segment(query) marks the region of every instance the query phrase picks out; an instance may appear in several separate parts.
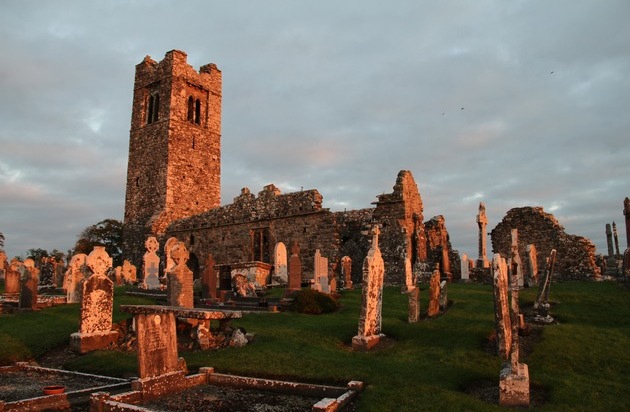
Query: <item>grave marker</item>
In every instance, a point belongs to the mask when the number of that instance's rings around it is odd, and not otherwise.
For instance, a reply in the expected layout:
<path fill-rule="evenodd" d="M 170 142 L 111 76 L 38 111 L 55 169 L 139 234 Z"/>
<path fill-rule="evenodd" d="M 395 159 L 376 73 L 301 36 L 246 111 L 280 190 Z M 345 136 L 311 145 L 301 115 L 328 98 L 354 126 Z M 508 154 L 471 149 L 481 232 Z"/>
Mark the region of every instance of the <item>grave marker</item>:
<path fill-rule="evenodd" d="M 194 308 L 193 282 L 193 272 L 188 268 L 186 264 L 190 256 L 185 244 L 183 242 L 179 242 L 170 249 L 170 253 L 175 264 L 167 274 L 168 278 L 167 304 L 171 306 L 189 308 Z"/>
<path fill-rule="evenodd" d="M 215 298 L 217 297 L 217 276 L 218 274 L 215 268 L 216 263 L 213 258 L 212 254 L 208 254 L 204 266 L 204 270 L 202 274 L 202 296 L 204 299 Z"/>
<path fill-rule="evenodd" d="M 291 256 L 289 260 L 289 291 L 297 291 L 301 289 L 302 273 L 302 268 L 301 261 L 299 255 L 300 249 L 299 245 L 297 241 L 293 241 L 291 249 Z"/>
<path fill-rule="evenodd" d="M 274 248 L 274 275 L 278 282 L 284 284 L 288 282 L 287 252 L 285 244 L 279 241 Z"/>
<path fill-rule="evenodd" d="M 35 266 L 33 259 L 27 258 L 20 267 L 20 285 L 19 308 L 22 310 L 31 310 L 36 309 L 37 304 L 39 277 L 39 271 Z"/>
<path fill-rule="evenodd" d="M 159 244 L 156 237 L 150 236 L 145 242 L 146 251 L 147 250 L 143 256 L 143 267 L 144 271 L 143 276 L 143 285 L 144 289 L 160 289 L 159 270 L 159 266 L 160 260 L 156 252 L 159 248 Z"/>
<path fill-rule="evenodd" d="M 437 266 L 430 279 L 429 292 L 429 301 L 427 315 L 428 317 L 432 317 L 438 315 L 440 311 L 440 294 L 441 290 L 440 285 L 440 277 L 441 279 L 440 271 Z"/>
<path fill-rule="evenodd" d="M 87 254 L 76 254 L 72 257 L 64 278 L 64 287 L 66 290 L 67 303 L 76 303 L 81 301 L 83 281 L 89 276 L 87 264 Z"/>
<path fill-rule="evenodd" d="M 352 280 L 352 259 L 348 256 L 344 256 L 341 260 L 342 268 L 341 266 L 342 276 L 344 281 L 343 285 L 345 289 L 352 289 L 353 285 Z"/>

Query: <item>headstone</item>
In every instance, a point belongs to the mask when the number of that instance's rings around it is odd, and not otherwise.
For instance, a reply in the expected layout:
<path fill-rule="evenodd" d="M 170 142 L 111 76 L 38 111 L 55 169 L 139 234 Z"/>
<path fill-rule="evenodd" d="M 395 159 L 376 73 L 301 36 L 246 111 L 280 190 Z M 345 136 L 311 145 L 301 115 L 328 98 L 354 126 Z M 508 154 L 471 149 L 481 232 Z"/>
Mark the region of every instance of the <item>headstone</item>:
<path fill-rule="evenodd" d="M 615 255 L 616 257 L 620 256 L 620 250 L 619 245 L 618 234 L 616 224 L 613 220 L 612 227 L 613 231 L 613 235 L 615 250 Z"/>
<path fill-rule="evenodd" d="M 31 310 L 36 309 L 37 304 L 39 277 L 39 271 L 35 266 L 33 259 L 27 258 L 21 267 L 20 278 L 20 285 L 19 308 L 23 310 Z"/>
<path fill-rule="evenodd" d="M 490 266 L 487 257 L 486 246 L 487 242 L 486 227 L 488 222 L 485 210 L 485 204 L 482 202 L 480 202 L 479 207 L 479 211 L 477 217 L 477 221 L 479 229 L 478 236 L 478 247 L 479 255 L 478 260 L 477 267 L 482 268 L 487 268 Z"/>
<path fill-rule="evenodd" d="M 353 286 L 352 281 L 352 259 L 348 256 L 344 256 L 341 260 L 341 266 L 342 276 L 344 281 L 344 285 L 343 285 L 345 289 L 352 289 Z"/>
<path fill-rule="evenodd" d="M 549 313 L 550 305 L 548 299 L 552 276 L 553 274 L 557 252 L 553 248 L 550 255 L 546 260 L 546 266 L 543 278 L 539 281 L 539 287 L 537 297 L 534 303 L 534 308 L 537 314 L 534 320 L 538 323 L 552 323 L 553 319 Z"/>
<path fill-rule="evenodd" d="M 54 272 L 54 268 L 51 262 L 51 258 L 42 258 L 41 260 L 39 281 L 42 286 L 51 287 L 55 286 Z"/>
<path fill-rule="evenodd" d="M 156 252 L 159 248 L 159 244 L 156 237 L 150 236 L 145 242 L 145 248 L 147 250 L 143 256 L 143 267 L 144 271 L 143 278 L 143 285 L 144 289 L 160 289 L 159 270 L 159 266 L 160 260 Z"/>
<path fill-rule="evenodd" d="M 5 275 L 5 294 L 12 295 L 16 295 L 20 293 L 20 279 L 23 263 L 18 260 L 17 258 L 13 258 Z"/>
<path fill-rule="evenodd" d="M 124 260 L 121 270 L 121 281 L 127 284 L 133 284 L 137 282 L 137 268 L 127 260 Z"/>
<path fill-rule="evenodd" d="M 212 254 L 208 254 L 204 266 L 204 270 L 202 274 L 202 296 L 204 299 L 217 298 L 217 272 L 215 268 L 216 263 L 213 258 Z"/>
<path fill-rule="evenodd" d="M 337 278 L 338 277 L 334 276 L 330 279 L 329 284 L 329 290 L 332 294 L 336 293 L 337 289 Z"/>
<path fill-rule="evenodd" d="M 368 350 L 374 347 L 384 336 L 381 332 L 382 322 L 382 301 L 384 270 L 384 262 L 378 244 L 379 228 L 376 224 L 372 229 L 372 244 L 364 261 L 363 266 L 362 299 L 361 315 L 359 320 L 358 333 L 352 340 L 352 346 L 353 350 Z"/>
<path fill-rule="evenodd" d="M 275 277 L 279 283 L 284 284 L 288 283 L 287 251 L 286 247 L 283 242 L 278 242 L 274 249 L 274 269 Z"/>
<path fill-rule="evenodd" d="M 193 279 L 193 273 L 186 265 L 190 255 L 188 250 L 183 242 L 179 242 L 170 249 L 171 256 L 175 264 L 167 274 L 168 278 L 167 304 L 171 306 L 189 308 L 194 308 Z"/>
<path fill-rule="evenodd" d="M 497 350 L 500 357 L 503 361 L 507 361 L 511 346 L 512 338 L 512 328 L 509 308 L 508 293 L 508 274 L 507 265 L 504 259 L 498 253 L 494 255 L 493 262 L 494 297 L 495 317 L 495 323 L 497 339 Z"/>
<path fill-rule="evenodd" d="M 329 294 L 330 292 L 329 288 L 328 267 L 328 258 L 322 256 L 318 248 L 315 253 L 314 262 L 314 276 L 313 289 L 317 290 L 321 292 Z"/>
<path fill-rule="evenodd" d="M 470 276 L 469 275 L 470 265 L 470 261 L 467 255 L 468 254 L 463 254 L 460 260 L 461 262 L 461 280 L 465 282 L 469 280 Z"/>
<path fill-rule="evenodd" d="M 515 266 L 516 268 L 517 283 L 519 287 L 523 287 L 524 283 L 523 266 L 518 247 L 518 229 L 511 229 L 511 251 L 510 262 L 508 262 L 508 267 L 512 267 Z"/>
<path fill-rule="evenodd" d="M 138 358 L 138 368 L 139 378 L 143 379 L 155 377 L 169 373 L 178 371 L 178 359 L 175 320 L 174 315 L 171 311 L 167 313 L 141 314 L 135 314 L 137 336 Z"/>
<path fill-rule="evenodd" d="M 175 263 L 172 257 L 171 252 L 172 248 L 179 242 L 177 238 L 173 237 L 170 237 L 166 242 L 164 247 L 165 261 L 165 265 L 164 272 L 165 274 L 169 272 L 175 264 Z"/>
<path fill-rule="evenodd" d="M 408 297 L 408 323 L 417 323 L 419 319 L 420 309 L 420 304 L 419 299 L 420 291 L 418 287 L 415 287 L 408 292 L 407 291 Z"/>
<path fill-rule="evenodd" d="M 447 286 L 448 282 L 446 280 L 442 280 L 440 283 L 440 288 L 439 303 L 440 309 L 441 311 L 445 311 L 447 309 L 448 305 L 448 301 Z"/>
<path fill-rule="evenodd" d="M 528 272 L 526 281 L 528 286 L 534 286 L 538 284 L 538 271 L 537 256 L 537 252 L 536 248 L 534 244 L 527 245 L 528 267 Z"/>
<path fill-rule="evenodd" d="M 67 303 L 77 303 L 81 301 L 82 291 L 82 285 L 85 279 L 89 276 L 87 264 L 87 254 L 75 254 L 71 259 L 70 263 L 66 272 L 64 280 L 64 288 L 66 291 Z"/>
<path fill-rule="evenodd" d="M 404 283 L 401 288 L 401 293 L 407 293 L 415 287 L 414 282 L 414 278 L 412 268 L 411 259 L 405 255 L 404 263 L 405 265 L 405 269 L 404 274 L 405 278 Z"/>
<path fill-rule="evenodd" d="M 118 333 L 112 330 L 113 292 L 114 282 L 105 275 L 112 266 L 112 260 L 103 247 L 94 247 L 93 251 L 87 256 L 87 263 L 93 274 L 84 281 L 82 291 L 81 314 L 79 332 L 71 334 L 71 348 L 79 353 L 85 353 L 93 350 L 105 348 L 117 340 Z"/>
<path fill-rule="evenodd" d="M 6 271 L 8 264 L 7 260 L 7 256 L 4 250 L 0 250 L 0 279 L 4 279 Z"/>
<path fill-rule="evenodd" d="M 301 289 L 302 274 L 302 268 L 301 261 L 299 255 L 300 249 L 299 244 L 294 240 L 291 249 L 291 255 L 289 261 L 289 283 L 288 287 L 289 291 L 295 291 Z"/>
<path fill-rule="evenodd" d="M 432 317 L 438 315 L 440 311 L 440 294 L 441 290 L 440 285 L 440 280 L 441 276 L 440 273 L 439 268 L 436 267 L 430 279 L 429 292 L 429 301 L 427 315 L 428 317 Z"/>

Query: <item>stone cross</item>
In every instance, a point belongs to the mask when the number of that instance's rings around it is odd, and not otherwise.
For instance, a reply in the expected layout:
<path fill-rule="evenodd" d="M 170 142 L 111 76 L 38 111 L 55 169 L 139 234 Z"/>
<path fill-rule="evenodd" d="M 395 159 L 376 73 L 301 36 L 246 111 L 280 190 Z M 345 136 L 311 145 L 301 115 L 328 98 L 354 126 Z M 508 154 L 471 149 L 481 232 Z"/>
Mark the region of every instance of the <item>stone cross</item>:
<path fill-rule="evenodd" d="M 359 322 L 358 333 L 352 340 L 352 346 L 353 350 L 368 350 L 375 346 L 384 336 L 381 332 L 382 322 L 382 301 L 384 270 L 384 262 L 378 244 L 378 240 L 379 230 L 376 224 L 372 230 L 373 237 L 371 247 L 363 263 L 362 306 Z"/>
<path fill-rule="evenodd" d="M 293 241 L 291 249 L 291 255 L 289 261 L 289 282 L 288 287 L 289 291 L 295 291 L 301 289 L 302 274 L 302 268 L 301 261 L 299 255 L 300 249 L 299 245 L 297 241 Z"/>
<path fill-rule="evenodd" d="M 151 236 L 145 242 L 145 248 L 147 250 L 143 256 L 143 267 L 144 271 L 143 276 L 143 287 L 146 289 L 160 289 L 159 270 L 159 263 L 160 259 L 156 253 L 159 247 L 159 243 L 155 237 Z"/>
<path fill-rule="evenodd" d="M 274 275 L 280 283 L 285 284 L 288 282 L 287 252 L 285 244 L 279 241 L 274 248 Z"/>
<path fill-rule="evenodd" d="M 477 217 L 477 221 L 479 229 L 478 240 L 478 250 L 479 254 L 478 259 L 478 267 L 483 268 L 489 267 L 489 263 L 487 257 L 487 251 L 486 253 L 487 245 L 486 228 L 488 221 L 486 216 L 485 205 L 483 202 L 480 202 L 479 207 L 479 211 Z"/>
<path fill-rule="evenodd" d="M 87 265 L 94 273 L 84 281 L 82 287 L 81 315 L 79 327 L 79 332 L 71 334 L 71 348 L 76 351 L 82 353 L 107 347 L 117 340 L 118 333 L 112 330 L 113 296 L 113 282 L 106 274 L 112 264 L 112 260 L 103 247 L 96 246 L 87 258 Z"/>
<path fill-rule="evenodd" d="M 190 255 L 188 250 L 183 242 L 179 242 L 169 250 L 175 264 L 167 274 L 168 279 L 167 296 L 167 304 L 171 306 L 189 308 L 194 308 L 193 281 L 193 273 L 186 265 Z"/>
<path fill-rule="evenodd" d="M 493 270 L 495 321 L 497 340 L 497 350 L 500 357 L 503 361 L 509 360 L 509 354 L 511 349 L 512 335 L 512 329 L 508 296 L 508 271 L 506 261 L 498 253 L 493 256 Z"/>

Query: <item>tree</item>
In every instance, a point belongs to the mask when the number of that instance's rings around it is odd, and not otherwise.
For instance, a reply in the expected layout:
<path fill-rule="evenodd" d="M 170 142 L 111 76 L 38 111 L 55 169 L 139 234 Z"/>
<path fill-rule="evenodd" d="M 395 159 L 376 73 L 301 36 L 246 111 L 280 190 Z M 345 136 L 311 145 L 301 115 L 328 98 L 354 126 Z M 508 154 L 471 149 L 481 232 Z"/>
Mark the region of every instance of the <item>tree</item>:
<path fill-rule="evenodd" d="M 42 258 L 46 258 L 50 256 L 47 250 L 39 248 L 36 249 L 29 249 L 27 252 L 27 257 L 33 259 L 33 260 L 37 266 L 39 268 L 42 261 Z"/>
<path fill-rule="evenodd" d="M 114 219 L 106 219 L 86 228 L 78 235 L 78 239 L 75 245 L 73 254 L 82 253 L 88 254 L 93 250 L 94 246 L 104 246 L 109 255 L 113 258 L 113 265 L 117 266 L 122 264 L 122 239 L 123 223 Z"/>

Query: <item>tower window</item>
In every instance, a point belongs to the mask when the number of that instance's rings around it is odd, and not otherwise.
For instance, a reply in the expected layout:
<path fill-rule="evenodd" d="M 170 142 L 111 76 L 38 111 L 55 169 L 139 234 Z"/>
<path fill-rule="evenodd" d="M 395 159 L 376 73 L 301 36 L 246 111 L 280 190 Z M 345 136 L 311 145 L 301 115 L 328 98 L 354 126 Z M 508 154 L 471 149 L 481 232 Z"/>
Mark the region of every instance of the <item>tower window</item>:
<path fill-rule="evenodd" d="M 158 120 L 159 106 L 159 93 L 155 93 L 150 95 L 147 113 L 147 124 L 150 124 Z"/>
<path fill-rule="evenodd" d="M 200 100 L 198 99 L 196 99 L 195 104 L 195 123 L 199 125 L 200 124 L 201 108 Z"/>
<path fill-rule="evenodd" d="M 188 99 L 187 110 L 187 121 L 191 122 L 192 123 L 194 119 L 194 103 L 192 95 L 191 97 L 190 95 Z"/>

